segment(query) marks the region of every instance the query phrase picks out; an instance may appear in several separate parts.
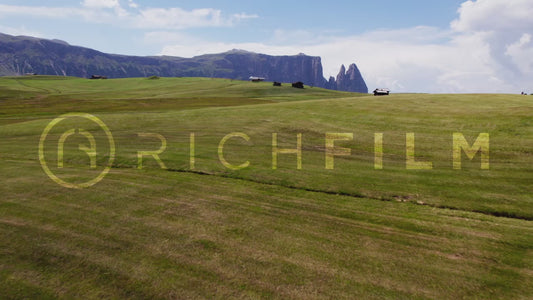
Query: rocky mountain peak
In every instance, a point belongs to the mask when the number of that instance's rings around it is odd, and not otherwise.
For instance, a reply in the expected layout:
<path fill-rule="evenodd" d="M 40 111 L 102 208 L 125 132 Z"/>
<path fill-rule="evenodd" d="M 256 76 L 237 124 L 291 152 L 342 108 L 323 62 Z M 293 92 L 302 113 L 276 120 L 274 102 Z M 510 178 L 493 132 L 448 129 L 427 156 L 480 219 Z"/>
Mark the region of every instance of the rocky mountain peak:
<path fill-rule="evenodd" d="M 356 64 L 352 62 L 349 66 L 348 70 L 346 70 L 346 66 L 342 65 L 338 74 L 335 81 L 332 76 L 327 84 L 328 84 L 330 89 L 345 91 L 354 91 L 364 93 L 368 93 L 368 89 Z"/>
<path fill-rule="evenodd" d="M 342 74 L 343 76 L 346 72 L 346 69 L 344 65 L 345 64 L 342 64 L 340 69 L 339 74 L 340 75 Z"/>

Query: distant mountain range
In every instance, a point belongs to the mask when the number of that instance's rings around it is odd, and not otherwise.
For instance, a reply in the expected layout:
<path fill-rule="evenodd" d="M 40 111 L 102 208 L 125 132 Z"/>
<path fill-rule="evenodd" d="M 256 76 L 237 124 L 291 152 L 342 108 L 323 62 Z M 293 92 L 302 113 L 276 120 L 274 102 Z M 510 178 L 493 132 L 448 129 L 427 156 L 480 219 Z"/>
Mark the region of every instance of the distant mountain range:
<path fill-rule="evenodd" d="M 31 73 L 43 75 L 58 75 L 63 76 L 90 77 L 94 75 L 101 75 L 110 78 L 160 76 L 165 77 L 211 77 L 247 80 L 251 76 L 258 76 L 263 77 L 270 81 L 289 82 L 301 81 L 308 85 L 336 90 L 368 93 L 368 89 L 362 76 L 355 64 L 350 65 L 347 71 L 343 65 L 336 78 L 331 77 L 327 81 L 323 76 L 323 70 L 320 57 L 309 56 L 302 54 L 291 56 L 273 56 L 238 50 L 232 50 L 224 53 L 203 55 L 190 58 L 186 58 L 166 56 L 151 56 L 145 57 L 108 54 L 84 47 L 73 46 L 64 41 L 43 39 L 24 36 L 13 36 L 0 33 L 0 76 L 13 76 Z"/>

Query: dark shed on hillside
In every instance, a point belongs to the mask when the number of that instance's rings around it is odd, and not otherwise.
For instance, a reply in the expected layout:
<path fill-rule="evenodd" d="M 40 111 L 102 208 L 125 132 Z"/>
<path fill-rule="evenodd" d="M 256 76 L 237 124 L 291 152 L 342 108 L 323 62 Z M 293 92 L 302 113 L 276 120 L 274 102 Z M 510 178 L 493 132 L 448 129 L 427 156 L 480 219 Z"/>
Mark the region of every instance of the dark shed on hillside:
<path fill-rule="evenodd" d="M 304 83 L 300 81 L 292 83 L 292 87 L 297 88 L 303 89 L 304 87 Z"/>

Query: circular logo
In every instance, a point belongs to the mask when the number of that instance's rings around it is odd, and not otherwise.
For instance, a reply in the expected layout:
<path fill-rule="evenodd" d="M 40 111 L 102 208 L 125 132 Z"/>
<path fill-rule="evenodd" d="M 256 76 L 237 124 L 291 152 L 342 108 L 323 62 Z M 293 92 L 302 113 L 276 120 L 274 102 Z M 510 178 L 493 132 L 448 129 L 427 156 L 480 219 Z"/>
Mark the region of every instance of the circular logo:
<path fill-rule="evenodd" d="M 69 113 L 60 116 L 51 121 L 42 132 L 39 143 L 39 161 L 45 173 L 55 182 L 64 187 L 78 189 L 90 187 L 103 179 L 111 169 L 115 156 L 115 143 L 112 135 L 105 123 L 95 116 L 87 113 Z M 83 118 L 91 121 L 95 123 L 104 131 L 109 143 L 109 158 L 107 164 L 102 172 L 100 172 L 98 176 L 88 181 L 81 183 L 70 183 L 60 178 L 50 170 L 45 159 L 44 148 L 45 141 L 51 130 L 59 123 L 70 118 Z M 90 148 L 80 146 L 80 149 L 85 151 L 91 157 L 91 166 L 96 167 L 96 143 L 92 134 L 84 130 L 71 129 L 64 133 L 59 140 L 58 154 L 61 159 L 58 163 L 62 168 L 63 144 L 68 137 L 77 132 L 85 136 L 90 142 Z"/>

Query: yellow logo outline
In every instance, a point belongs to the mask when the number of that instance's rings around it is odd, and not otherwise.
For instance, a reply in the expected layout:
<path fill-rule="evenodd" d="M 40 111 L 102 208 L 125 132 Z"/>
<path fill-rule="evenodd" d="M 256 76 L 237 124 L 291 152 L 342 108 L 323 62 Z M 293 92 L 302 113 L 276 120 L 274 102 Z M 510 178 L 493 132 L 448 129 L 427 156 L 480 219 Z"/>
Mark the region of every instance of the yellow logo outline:
<path fill-rule="evenodd" d="M 96 116 L 86 113 L 68 113 L 60 116 L 51 121 L 42 132 L 39 143 L 39 161 L 45 173 L 55 182 L 63 187 L 75 189 L 80 189 L 90 187 L 102 180 L 110 170 L 115 158 L 115 142 L 110 130 L 105 123 Z M 95 178 L 87 182 L 76 184 L 67 182 L 61 179 L 50 170 L 46 162 L 44 155 L 44 143 L 51 129 L 62 121 L 68 118 L 72 118 L 74 117 L 78 117 L 87 119 L 96 123 L 105 133 L 108 139 L 110 147 L 110 152 L 108 164 L 102 172 Z"/>

